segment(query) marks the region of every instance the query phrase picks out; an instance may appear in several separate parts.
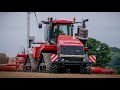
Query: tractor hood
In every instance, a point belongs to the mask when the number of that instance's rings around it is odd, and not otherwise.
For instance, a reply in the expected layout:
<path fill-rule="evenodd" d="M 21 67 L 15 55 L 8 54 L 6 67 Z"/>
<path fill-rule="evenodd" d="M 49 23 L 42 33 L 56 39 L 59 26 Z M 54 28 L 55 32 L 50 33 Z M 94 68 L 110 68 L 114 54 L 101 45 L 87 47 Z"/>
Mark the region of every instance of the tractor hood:
<path fill-rule="evenodd" d="M 83 46 L 82 42 L 74 37 L 73 36 L 65 35 L 59 35 L 58 38 L 58 46 Z"/>

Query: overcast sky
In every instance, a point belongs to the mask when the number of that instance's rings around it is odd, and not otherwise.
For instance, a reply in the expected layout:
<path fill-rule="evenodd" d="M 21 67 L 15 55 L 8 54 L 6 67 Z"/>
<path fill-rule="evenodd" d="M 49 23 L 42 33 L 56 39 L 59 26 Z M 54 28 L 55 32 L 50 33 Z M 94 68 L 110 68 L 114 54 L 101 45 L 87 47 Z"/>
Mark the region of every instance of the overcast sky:
<path fill-rule="evenodd" d="M 116 47 L 120 48 L 120 12 L 36 12 L 37 16 L 39 21 L 43 20 L 47 20 L 47 17 L 50 16 L 57 19 L 61 19 L 63 18 L 71 20 L 74 18 L 72 17 L 76 17 L 76 21 L 80 21 L 83 19 L 89 19 L 89 20 L 86 24 L 89 31 L 89 37 L 95 38 L 100 41 L 105 43 L 112 47 Z M 25 49 L 26 47 L 26 42 L 27 38 L 26 34 L 27 30 L 27 12 L 0 12 L 0 52 L 6 53 L 6 55 L 10 57 L 14 57 L 17 53 L 22 51 L 24 47 Z M 35 35 L 35 41 L 44 41 L 44 29 L 39 30 L 37 26 L 36 18 L 35 17 L 33 12 L 30 17 L 31 26 L 30 27 L 30 31 L 31 35 Z M 76 31 L 76 26 L 74 31 L 75 33 Z M 43 27 L 44 28 L 44 24 Z"/>

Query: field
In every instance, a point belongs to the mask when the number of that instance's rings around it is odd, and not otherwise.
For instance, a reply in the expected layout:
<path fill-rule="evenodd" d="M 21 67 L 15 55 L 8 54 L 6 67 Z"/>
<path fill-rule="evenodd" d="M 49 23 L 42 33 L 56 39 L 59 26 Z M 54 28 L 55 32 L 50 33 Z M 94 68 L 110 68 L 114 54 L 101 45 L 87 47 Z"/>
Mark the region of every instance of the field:
<path fill-rule="evenodd" d="M 66 74 L 61 73 L 63 74 L 59 74 L 45 73 L 39 73 L 35 72 L 37 73 L 33 72 L 0 72 L 0 78 L 120 78 L 120 75 L 116 75 L 112 74 L 114 75 L 99 74 L 67 74 L 65 73 Z"/>
<path fill-rule="evenodd" d="M 18 71 L 20 72 L 10 71 L 12 72 L 6 71 L 0 71 L 0 78 L 120 78 L 120 75 L 110 74 L 77 74 L 73 73 L 75 74 L 69 73 L 61 73 L 57 74 L 47 73 L 31 72 L 24 72 Z M 8 63 L 14 64 L 15 62 L 15 60 L 14 59 L 10 59 Z"/>

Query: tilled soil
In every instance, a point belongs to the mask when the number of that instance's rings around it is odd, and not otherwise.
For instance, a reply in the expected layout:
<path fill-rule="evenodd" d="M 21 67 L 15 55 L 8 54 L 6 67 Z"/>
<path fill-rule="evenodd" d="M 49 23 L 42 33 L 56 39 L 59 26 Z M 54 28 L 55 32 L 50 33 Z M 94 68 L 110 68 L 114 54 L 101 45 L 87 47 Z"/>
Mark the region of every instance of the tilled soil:
<path fill-rule="evenodd" d="M 120 78 L 120 75 L 116 75 L 112 74 L 113 75 L 101 74 L 71 74 L 65 73 L 66 74 L 61 73 L 63 74 L 59 74 L 45 73 L 31 72 L 0 72 L 0 78 Z"/>

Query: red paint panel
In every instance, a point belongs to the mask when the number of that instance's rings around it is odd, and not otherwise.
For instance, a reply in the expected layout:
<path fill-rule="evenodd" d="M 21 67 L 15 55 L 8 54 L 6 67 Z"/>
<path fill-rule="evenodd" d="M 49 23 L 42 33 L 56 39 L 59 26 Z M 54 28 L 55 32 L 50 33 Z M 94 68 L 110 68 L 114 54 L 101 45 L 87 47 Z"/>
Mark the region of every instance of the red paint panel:
<path fill-rule="evenodd" d="M 74 21 L 62 20 L 54 20 L 53 23 L 59 23 L 57 24 L 61 23 L 68 24 L 73 24 L 74 22 Z"/>
<path fill-rule="evenodd" d="M 23 57 L 25 59 L 26 58 L 26 54 L 17 54 L 17 57 Z"/>
<path fill-rule="evenodd" d="M 47 45 L 42 49 L 45 50 L 57 50 L 56 46 L 52 45 Z"/>
<path fill-rule="evenodd" d="M 79 40 L 72 36 L 66 35 L 59 35 L 58 38 L 58 46 L 62 45 L 65 46 L 83 46 L 83 43 Z"/>
<path fill-rule="evenodd" d="M 38 58 L 39 57 L 40 47 L 35 47 L 31 50 L 33 51 L 33 56 L 34 58 Z"/>

